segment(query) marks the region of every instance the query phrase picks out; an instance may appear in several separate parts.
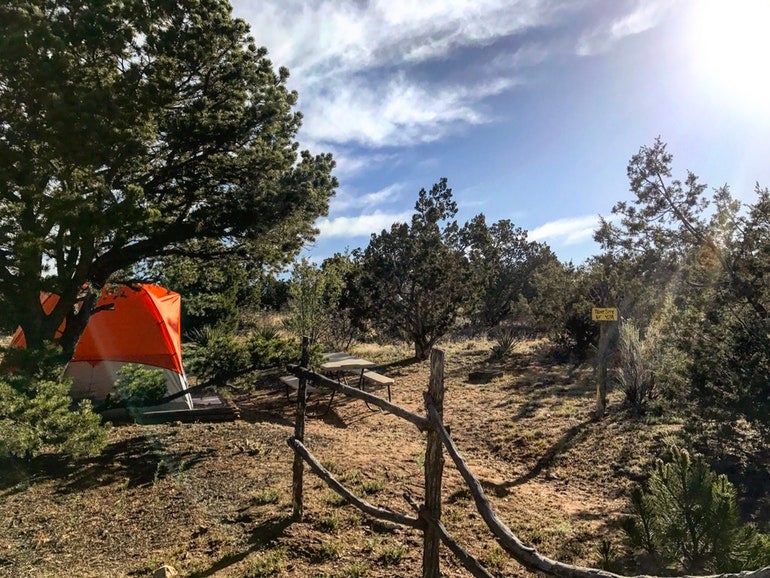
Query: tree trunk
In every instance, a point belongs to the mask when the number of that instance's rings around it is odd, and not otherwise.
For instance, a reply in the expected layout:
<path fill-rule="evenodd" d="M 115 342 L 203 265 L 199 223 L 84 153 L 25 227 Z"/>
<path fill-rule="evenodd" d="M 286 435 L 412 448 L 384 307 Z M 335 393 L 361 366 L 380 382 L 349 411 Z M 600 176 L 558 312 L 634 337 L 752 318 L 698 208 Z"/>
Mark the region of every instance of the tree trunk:
<path fill-rule="evenodd" d="M 55 337 L 55 329 L 51 330 L 48 322 L 48 316 L 44 311 L 40 299 L 39 291 L 34 294 L 29 293 L 19 296 L 19 301 L 23 304 L 18 310 L 20 314 L 19 324 L 24 334 L 27 349 L 41 349 L 46 341 L 53 341 Z"/>
<path fill-rule="evenodd" d="M 88 292 L 76 314 L 71 307 L 67 316 L 64 330 L 59 340 L 61 346 L 64 354 L 69 358 L 73 355 L 74 350 L 92 315 L 97 301 L 97 294 L 94 292 Z"/>
<path fill-rule="evenodd" d="M 417 337 L 414 342 L 415 359 L 419 361 L 423 361 L 427 359 L 430 354 L 431 349 L 431 345 L 427 343 L 423 338 Z"/>
<path fill-rule="evenodd" d="M 19 316 L 19 325 L 23 332 L 27 350 L 40 350 L 48 343 L 58 343 L 62 348 L 62 357 L 65 361 L 70 359 L 79 340 L 93 312 L 98 297 L 96 293 L 90 294 L 84 299 L 75 314 L 75 305 L 78 300 L 77 296 L 61 296 L 53 309 L 48 313 L 44 310 L 40 291 L 32 289 L 19 295 L 9 297 L 22 305 L 16 309 Z M 65 328 L 61 335 L 57 337 L 58 330 L 66 320 Z"/>

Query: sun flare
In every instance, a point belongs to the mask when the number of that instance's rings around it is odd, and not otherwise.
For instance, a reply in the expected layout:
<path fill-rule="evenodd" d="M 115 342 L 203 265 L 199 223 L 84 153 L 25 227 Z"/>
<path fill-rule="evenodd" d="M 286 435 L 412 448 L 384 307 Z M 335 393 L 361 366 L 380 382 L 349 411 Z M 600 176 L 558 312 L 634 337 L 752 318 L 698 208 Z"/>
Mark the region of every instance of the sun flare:
<path fill-rule="evenodd" d="M 733 106 L 743 108 L 745 113 L 770 119 L 770 14 L 770 0 L 697 0 L 693 5 L 693 12 L 690 21 L 690 41 L 696 73 L 710 90 L 715 92 Z"/>

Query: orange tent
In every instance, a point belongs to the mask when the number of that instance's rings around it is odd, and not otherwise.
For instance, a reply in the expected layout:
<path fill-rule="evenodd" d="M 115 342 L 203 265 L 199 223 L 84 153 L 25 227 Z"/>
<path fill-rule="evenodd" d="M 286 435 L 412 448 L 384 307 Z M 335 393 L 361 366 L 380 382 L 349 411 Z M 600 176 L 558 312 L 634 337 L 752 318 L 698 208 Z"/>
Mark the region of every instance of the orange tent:
<path fill-rule="evenodd" d="M 90 319 L 76 347 L 72 358 L 65 371 L 65 376 L 73 379 L 72 396 L 78 398 L 88 397 L 97 400 L 103 400 L 113 389 L 117 373 L 122 366 L 129 363 L 162 368 L 166 377 L 169 393 L 176 393 L 187 388 L 182 362 L 180 317 L 181 313 L 181 299 L 179 294 L 155 285 L 139 284 L 131 286 L 105 287 L 97 303 L 97 311 Z M 45 311 L 51 311 L 58 300 L 58 295 L 46 295 L 42 303 Z M 182 404 L 191 408 L 191 401 L 188 394 L 171 402 L 168 406 L 178 407 Z M 18 328 L 11 345 L 22 347 L 26 345 L 23 332 Z"/>

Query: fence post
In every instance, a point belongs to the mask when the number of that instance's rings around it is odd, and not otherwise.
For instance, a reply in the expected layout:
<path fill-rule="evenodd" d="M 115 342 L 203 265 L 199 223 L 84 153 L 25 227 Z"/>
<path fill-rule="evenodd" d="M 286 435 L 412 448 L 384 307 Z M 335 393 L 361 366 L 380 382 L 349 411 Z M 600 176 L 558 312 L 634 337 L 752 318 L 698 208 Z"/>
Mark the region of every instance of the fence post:
<path fill-rule="evenodd" d="M 293 512 L 293 517 L 298 520 L 302 518 L 303 512 L 303 483 L 304 463 L 302 458 L 299 454 L 295 452 L 293 462 L 292 498 Z M 295 425 L 294 438 L 304 443 L 307 379 L 304 375 L 299 378 L 299 383 L 297 393 L 297 405 Z M 309 338 L 303 335 L 300 364 L 302 368 L 308 369 L 309 361 Z"/>
<path fill-rule="evenodd" d="M 441 515 L 441 494 L 444 459 L 441 440 L 438 433 L 433 429 L 429 429 L 427 435 L 427 445 L 424 463 L 425 475 L 425 506 L 427 511 L 436 521 L 440 521 Z M 433 348 L 430 359 L 430 378 L 428 392 L 434 404 L 439 416 L 443 419 L 444 379 L 444 351 Z M 425 529 L 424 536 L 423 565 L 423 578 L 440 578 L 439 559 L 440 532 L 434 524 L 428 524 Z"/>

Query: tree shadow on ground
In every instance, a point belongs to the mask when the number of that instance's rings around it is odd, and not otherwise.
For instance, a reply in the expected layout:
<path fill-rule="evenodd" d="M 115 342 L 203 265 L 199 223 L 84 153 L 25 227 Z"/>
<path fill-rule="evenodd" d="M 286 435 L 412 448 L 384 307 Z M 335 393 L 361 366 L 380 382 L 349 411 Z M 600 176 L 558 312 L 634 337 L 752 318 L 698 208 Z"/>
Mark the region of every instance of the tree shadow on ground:
<path fill-rule="evenodd" d="M 13 476 L 3 476 L 0 482 L 0 488 L 8 490 L 3 496 L 22 491 L 29 485 L 52 480 L 57 484 L 56 492 L 62 495 L 120 482 L 128 488 L 147 486 L 169 475 L 192 467 L 211 454 L 214 450 L 207 450 L 168 454 L 164 451 L 163 436 L 146 437 L 142 436 L 111 443 L 100 455 L 92 458 L 74 459 L 64 456 L 45 454 L 19 465 Z"/>
<path fill-rule="evenodd" d="M 508 495 L 511 488 L 527 483 L 536 477 L 546 469 L 553 465 L 556 458 L 577 443 L 586 435 L 586 427 L 593 423 L 593 419 L 588 419 L 571 427 L 563 433 L 559 440 L 550 447 L 543 456 L 541 456 L 529 472 L 513 480 L 500 483 L 495 483 L 484 480 L 481 480 L 482 486 L 496 495 L 496 496 L 503 497 Z"/>
<path fill-rule="evenodd" d="M 274 541 L 283 535 L 286 529 L 290 526 L 293 521 L 292 517 L 280 516 L 276 516 L 265 521 L 256 527 L 249 538 L 250 547 L 241 552 L 227 555 L 223 557 L 206 570 L 190 574 L 190 578 L 207 578 L 231 566 L 240 562 L 246 558 L 251 554 L 264 548 L 264 546 Z"/>
<path fill-rule="evenodd" d="M 284 388 L 277 386 L 261 387 L 259 391 L 241 394 L 234 400 L 240 411 L 241 419 L 250 423 L 270 423 L 282 426 L 294 426 L 294 409 L 296 405 L 296 399 L 287 400 Z"/>
<path fill-rule="evenodd" d="M 501 386 L 502 390 L 513 390 L 525 396 L 525 401 L 521 403 L 513 416 L 514 420 L 526 419 L 534 417 L 538 410 L 546 408 L 555 400 L 574 399 L 581 398 L 592 394 L 593 385 L 581 378 L 571 379 L 570 374 L 554 373 L 544 375 L 529 371 L 521 374 L 508 383 Z M 507 397 L 493 406 L 497 409 L 519 405 L 516 397 Z"/>
<path fill-rule="evenodd" d="M 59 485 L 58 492 L 63 493 L 78 492 L 90 488 L 109 485 L 116 482 L 121 482 L 128 488 L 149 486 L 161 479 L 188 470 L 216 452 L 213 448 L 182 452 L 178 451 L 167 452 L 161 438 L 155 436 L 151 438 L 135 438 L 110 445 L 106 451 L 88 464 L 82 464 Z"/>
<path fill-rule="evenodd" d="M 295 424 L 297 399 L 295 391 L 291 390 L 288 395 L 284 386 L 262 387 L 259 392 L 242 394 L 236 401 L 241 411 L 241 419 L 250 422 L 266 422 L 293 428 Z M 343 419 L 337 410 L 342 407 L 347 408 L 356 404 L 364 404 L 363 401 L 347 396 L 340 392 L 336 393 L 331 401 L 331 390 L 310 392 L 307 399 L 306 419 L 322 421 L 328 425 L 338 428 L 347 428 L 350 422 L 349 418 Z M 357 412 L 353 417 L 376 412 L 368 412 Z M 367 388 L 366 392 L 378 394 L 371 390 Z"/>
<path fill-rule="evenodd" d="M 418 360 L 414 357 L 408 357 L 402 359 L 380 364 L 377 365 L 377 368 L 385 371 L 389 371 L 405 369 L 410 367 L 414 365 L 422 363 L 422 361 Z"/>

